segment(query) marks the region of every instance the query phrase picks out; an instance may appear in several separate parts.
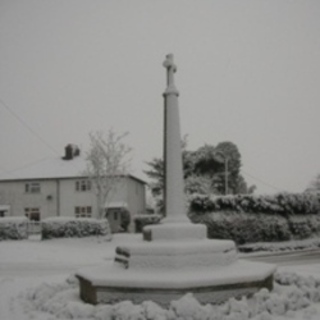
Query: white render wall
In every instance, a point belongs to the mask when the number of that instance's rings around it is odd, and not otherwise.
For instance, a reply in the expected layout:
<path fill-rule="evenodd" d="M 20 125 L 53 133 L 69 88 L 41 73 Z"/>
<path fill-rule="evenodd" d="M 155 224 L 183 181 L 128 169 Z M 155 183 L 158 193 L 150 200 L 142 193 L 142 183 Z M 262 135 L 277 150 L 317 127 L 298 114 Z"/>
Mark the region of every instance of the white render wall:
<path fill-rule="evenodd" d="M 96 198 L 92 191 L 76 191 L 75 182 L 81 179 L 60 179 L 60 216 L 71 217 L 75 217 L 75 207 L 78 206 L 80 207 L 85 206 L 92 206 L 92 217 L 96 217 L 97 210 L 96 203 Z"/>
<path fill-rule="evenodd" d="M 76 191 L 75 182 L 82 179 L 66 178 L 65 179 L 29 180 L 4 181 L 0 182 L 0 204 L 6 205 L 10 205 L 10 215 L 17 216 L 21 216 L 25 214 L 25 208 L 31 207 L 36 207 L 40 209 L 41 219 L 61 215 L 59 216 L 75 217 L 75 207 L 92 206 L 92 216 L 96 217 L 97 212 L 96 197 L 92 191 Z M 132 216 L 132 222 L 128 229 L 132 232 L 134 231 L 133 216 L 139 214 L 146 212 L 145 197 L 145 185 L 136 179 L 129 177 L 123 177 L 115 190 L 108 199 L 108 203 L 117 202 L 119 203 L 124 202 L 128 204 L 128 208 Z M 28 182 L 40 182 L 40 193 L 25 193 L 25 184 Z"/>
<path fill-rule="evenodd" d="M 48 217 L 55 216 L 57 211 L 56 195 L 57 183 L 55 180 L 48 180 L 44 181 L 41 181 L 41 193 L 25 193 L 25 181 L 16 181 L 4 182 L 0 183 L 0 194 L 4 195 L 1 199 L 4 203 L 10 205 L 10 214 L 16 216 L 21 216 L 25 214 L 25 208 L 30 208 L 35 207 L 40 208 L 41 216 L 41 220 Z M 53 199 L 48 199 L 49 194 Z"/>

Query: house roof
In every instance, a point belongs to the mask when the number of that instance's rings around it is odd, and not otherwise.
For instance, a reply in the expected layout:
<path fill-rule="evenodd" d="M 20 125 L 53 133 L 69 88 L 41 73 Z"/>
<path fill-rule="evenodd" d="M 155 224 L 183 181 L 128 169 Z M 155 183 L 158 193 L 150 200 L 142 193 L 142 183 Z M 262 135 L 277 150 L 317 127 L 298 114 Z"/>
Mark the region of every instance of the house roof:
<path fill-rule="evenodd" d="M 70 160 L 64 160 L 58 157 L 53 158 L 49 158 L 43 159 L 32 164 L 4 173 L 0 173 L 0 182 L 8 181 L 29 180 L 37 180 L 60 179 L 66 179 L 84 177 L 86 176 L 84 172 L 86 168 L 86 161 L 82 156 L 78 156 Z M 146 184 L 146 182 L 141 179 L 129 174 L 128 176 L 133 179 L 138 181 L 141 183 Z"/>

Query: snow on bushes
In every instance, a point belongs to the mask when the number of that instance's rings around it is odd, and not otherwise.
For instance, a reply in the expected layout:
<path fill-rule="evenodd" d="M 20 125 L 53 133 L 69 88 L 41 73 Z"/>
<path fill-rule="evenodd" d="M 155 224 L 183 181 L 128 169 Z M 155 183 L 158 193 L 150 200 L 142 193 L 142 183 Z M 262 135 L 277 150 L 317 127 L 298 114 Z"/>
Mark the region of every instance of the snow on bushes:
<path fill-rule="evenodd" d="M 101 236 L 110 235 L 111 238 L 111 233 L 109 225 L 107 219 L 101 219 L 101 220 L 90 218 L 72 218 L 58 217 L 43 219 L 42 226 L 42 238 L 45 239 L 67 237 L 81 237 L 103 235 Z"/>
<path fill-rule="evenodd" d="M 278 214 L 283 216 L 294 215 L 316 214 L 320 212 L 320 194 L 310 193 L 293 194 L 287 193 L 280 193 L 273 195 L 239 195 L 217 196 L 212 196 L 196 194 L 192 195 L 189 200 L 190 211 L 197 213 L 220 211 L 229 211 L 253 213 L 257 212 L 267 214 Z"/>
<path fill-rule="evenodd" d="M 310 319 L 314 316 L 319 316 L 314 305 L 320 302 L 320 280 L 310 277 L 304 277 L 289 273 L 276 273 L 275 278 L 274 290 L 270 292 L 266 289 L 262 289 L 250 298 L 244 297 L 240 300 L 230 299 L 222 305 L 200 304 L 190 292 L 178 300 L 172 302 L 167 310 L 152 301 L 147 301 L 136 305 L 129 301 L 123 301 L 114 305 L 99 305 L 95 306 L 82 302 L 79 297 L 79 290 L 77 282 L 72 279 L 64 283 L 55 285 L 43 284 L 20 295 L 21 304 L 25 307 L 25 312 L 33 318 L 38 318 L 39 315 L 51 314 L 50 319 L 71 319 L 78 320 L 82 319 L 101 320 L 173 320 L 177 319 L 200 320 L 270 320 L 278 316 L 294 318 L 297 313 L 302 314 L 305 319 Z"/>
<path fill-rule="evenodd" d="M 291 237 L 290 229 L 285 218 L 280 216 L 258 214 L 238 213 L 230 211 L 224 212 L 215 212 L 202 215 L 192 215 L 191 218 L 194 223 L 203 223 L 207 226 L 208 238 L 215 239 L 231 239 L 240 245 L 246 243 L 263 242 L 282 241 L 289 240 Z"/>
<path fill-rule="evenodd" d="M 0 241 L 3 240 L 13 240 L 26 239 L 28 236 L 28 219 L 25 217 L 2 217 L 4 218 L 0 218 Z"/>
<path fill-rule="evenodd" d="M 319 194 L 289 194 L 283 193 L 274 195 L 244 195 L 211 197 L 202 195 L 194 195 L 189 199 L 190 207 L 190 211 L 189 215 L 192 221 L 196 223 L 203 223 L 208 226 L 208 238 L 232 239 L 238 244 L 258 242 L 272 242 L 285 241 L 291 239 L 305 239 L 320 235 L 320 198 Z"/>

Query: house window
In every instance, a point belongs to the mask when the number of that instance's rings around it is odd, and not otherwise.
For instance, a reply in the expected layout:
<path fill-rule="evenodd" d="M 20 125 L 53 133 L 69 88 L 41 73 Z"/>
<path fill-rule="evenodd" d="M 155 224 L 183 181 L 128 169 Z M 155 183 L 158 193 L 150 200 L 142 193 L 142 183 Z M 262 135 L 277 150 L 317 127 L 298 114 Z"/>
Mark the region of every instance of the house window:
<path fill-rule="evenodd" d="M 40 193 L 41 189 L 40 188 L 40 183 L 38 182 L 29 182 L 31 183 L 26 183 L 25 186 L 25 192 L 28 193 Z"/>
<path fill-rule="evenodd" d="M 40 221 L 40 208 L 25 208 L 25 216 L 31 220 L 36 221 Z"/>
<path fill-rule="evenodd" d="M 75 183 L 75 187 L 76 191 L 82 191 L 80 192 L 86 191 L 90 191 L 91 189 L 91 181 L 89 180 L 77 180 Z"/>
<path fill-rule="evenodd" d="M 114 220 L 117 220 L 118 218 L 118 212 L 116 210 L 114 213 Z"/>
<path fill-rule="evenodd" d="M 75 209 L 75 217 L 78 218 L 90 218 L 92 215 L 92 207 L 90 206 L 76 206 Z"/>

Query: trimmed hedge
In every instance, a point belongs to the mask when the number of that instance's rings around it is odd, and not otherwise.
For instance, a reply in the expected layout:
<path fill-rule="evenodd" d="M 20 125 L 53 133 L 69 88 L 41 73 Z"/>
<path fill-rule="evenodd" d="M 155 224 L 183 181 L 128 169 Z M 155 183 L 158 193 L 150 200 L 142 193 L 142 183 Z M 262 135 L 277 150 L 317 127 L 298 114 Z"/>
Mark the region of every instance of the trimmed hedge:
<path fill-rule="evenodd" d="M 262 242 L 285 241 L 291 239 L 291 233 L 286 219 L 280 216 L 256 214 L 240 213 L 227 211 L 223 212 L 217 212 L 200 215 L 196 215 L 192 214 L 190 217 L 194 223 L 202 223 L 207 226 L 208 238 L 213 239 L 231 239 L 240 245 L 245 243 Z"/>
<path fill-rule="evenodd" d="M 104 236 L 109 235 L 111 240 L 111 233 L 108 221 L 105 219 L 100 220 L 91 218 L 73 218 L 56 217 L 43 220 L 42 225 L 42 239 L 46 239 L 66 237 L 76 237 L 99 236 Z"/>
<path fill-rule="evenodd" d="M 25 217 L 2 217 L 4 218 L 0 218 L 0 241 L 3 240 L 17 240 L 26 239 L 28 236 L 28 219 Z"/>
<path fill-rule="evenodd" d="M 190 209 L 189 215 L 191 220 L 196 223 L 202 223 L 206 225 L 208 230 L 208 238 L 225 239 L 232 239 L 239 245 L 247 243 L 262 242 L 277 242 L 291 240 L 300 240 L 320 236 L 320 198 L 319 194 L 290 194 L 283 193 L 274 195 L 244 195 L 212 197 L 203 195 L 194 195 L 189 199 Z"/>
<path fill-rule="evenodd" d="M 217 196 L 212 196 L 196 194 L 192 195 L 189 199 L 189 204 L 191 212 L 203 213 L 207 212 L 228 211 L 254 213 L 276 214 L 284 216 L 293 215 L 316 214 L 320 212 L 320 194 L 312 193 L 293 194 L 287 193 L 280 193 L 273 195 L 239 195 Z"/>

